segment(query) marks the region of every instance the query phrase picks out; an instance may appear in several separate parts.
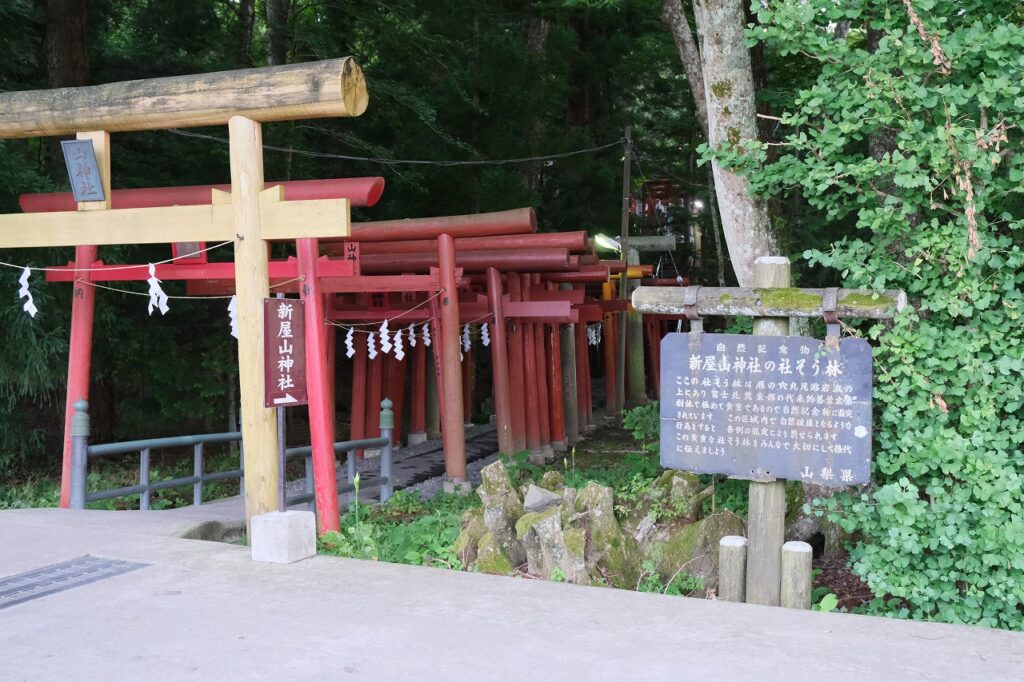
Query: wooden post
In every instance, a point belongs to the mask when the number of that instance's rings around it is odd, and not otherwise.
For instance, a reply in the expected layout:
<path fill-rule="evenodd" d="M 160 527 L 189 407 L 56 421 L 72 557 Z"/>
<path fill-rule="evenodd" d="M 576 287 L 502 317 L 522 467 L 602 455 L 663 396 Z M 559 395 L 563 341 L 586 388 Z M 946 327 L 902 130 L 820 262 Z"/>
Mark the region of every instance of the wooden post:
<path fill-rule="evenodd" d="M 619 412 L 621 403 L 618 393 L 617 364 L 617 353 L 616 349 L 618 338 L 616 312 L 606 312 L 603 316 L 603 324 L 602 337 L 604 356 L 606 403 L 607 417 L 614 417 Z M 610 300 L 614 298 L 613 283 L 604 283 L 602 287 L 604 300 Z"/>
<path fill-rule="evenodd" d="M 383 375 L 385 356 L 379 348 L 379 336 L 376 340 L 378 347 L 378 353 L 376 358 L 368 360 L 367 390 L 365 422 L 365 433 L 367 438 L 377 438 L 380 434 L 379 406 L 382 399 L 387 396 L 383 396 L 384 384 L 384 379 Z"/>
<path fill-rule="evenodd" d="M 264 187 L 261 123 L 239 116 L 232 116 L 229 121 L 230 161 L 234 226 L 237 235 L 235 250 L 238 340 L 242 433 L 245 450 L 244 464 L 246 521 L 248 530 L 252 517 L 276 510 L 278 506 L 277 425 L 275 411 L 264 407 L 265 379 L 263 371 L 264 359 L 264 338 L 263 299 L 269 295 L 268 272 L 268 246 L 261 236 L 260 193 Z"/>
<path fill-rule="evenodd" d="M 644 332 L 642 315 L 630 306 L 625 317 L 626 332 L 625 336 L 626 368 L 627 383 L 624 406 L 629 407 L 636 407 L 647 402 L 644 354 Z M 628 249 L 627 265 L 639 265 L 639 252 L 634 249 Z M 635 287 L 623 273 L 627 295 L 622 297 L 626 299 Z"/>
<path fill-rule="evenodd" d="M 782 569 L 781 586 L 781 607 L 809 610 L 811 606 L 812 596 L 812 548 L 808 543 L 799 541 L 788 541 L 782 547 L 781 565 Z"/>
<path fill-rule="evenodd" d="M 406 377 L 408 363 L 405 359 L 399 360 L 392 352 L 389 356 L 388 379 L 385 397 L 391 400 L 393 404 L 392 410 L 394 423 L 392 430 L 392 442 L 394 448 L 401 448 L 402 429 L 404 421 Z"/>
<path fill-rule="evenodd" d="M 746 577 L 746 593 L 747 603 L 775 606 L 780 604 L 781 564 L 781 552 L 784 539 L 785 497 L 785 480 L 777 480 L 770 482 L 750 482 L 748 524 L 749 546 Z M 754 269 L 755 287 L 759 289 L 776 288 L 788 288 L 790 284 L 790 264 L 787 257 L 760 257 L 755 260 Z M 754 320 L 753 335 L 776 336 L 785 336 L 789 334 L 789 317 L 772 318 L 759 317 Z"/>
<path fill-rule="evenodd" d="M 426 347 L 420 339 L 413 350 L 412 369 L 412 381 L 410 397 L 410 426 L 407 441 L 410 446 L 426 441 L 426 390 L 427 372 Z"/>
<path fill-rule="evenodd" d="M 511 422 L 513 427 L 513 452 L 521 452 L 529 449 L 529 443 L 526 402 L 527 396 L 524 372 L 523 342 L 523 324 L 515 317 L 507 322 L 507 354 L 508 360 Z M 507 287 L 509 300 L 514 302 L 519 300 L 520 280 L 518 273 L 509 272 L 506 276 Z"/>
<path fill-rule="evenodd" d="M 494 320 L 490 323 L 491 335 L 491 351 L 494 399 L 499 452 L 510 455 L 516 452 L 514 441 L 512 420 L 508 354 L 508 344 L 503 306 L 503 292 L 501 274 L 496 268 L 487 268 L 487 288 L 491 313 Z"/>
<path fill-rule="evenodd" d="M 72 447 L 71 430 L 74 403 L 80 400 L 88 402 L 91 364 L 91 356 L 96 288 L 88 285 L 90 272 L 81 272 L 76 275 L 83 282 L 75 282 L 72 310 L 66 402 L 61 491 L 61 507 L 67 508 L 70 504 Z M 106 199 L 101 202 L 79 202 L 78 211 L 109 209 L 111 205 L 110 156 L 109 133 L 102 131 L 78 133 L 77 139 L 87 139 L 92 141 L 100 177 Z M 77 246 L 75 250 L 75 268 L 86 270 L 92 267 L 97 258 L 98 246 Z"/>
<path fill-rule="evenodd" d="M 719 551 L 718 600 L 742 603 L 745 601 L 745 578 L 747 555 L 747 538 L 740 536 L 726 536 L 720 539 Z"/>
<path fill-rule="evenodd" d="M 462 368 L 462 384 L 464 415 L 464 425 L 467 427 L 472 426 L 473 405 L 474 367 L 473 349 L 472 344 L 468 350 L 463 350 L 462 360 L 461 364 Z"/>
<path fill-rule="evenodd" d="M 435 352 L 427 352 L 425 366 L 425 425 L 427 437 L 432 440 L 441 436 L 440 414 L 440 403 L 439 388 L 437 379 L 436 356 Z"/>
<path fill-rule="evenodd" d="M 615 334 L 615 352 L 616 408 L 615 423 L 621 427 L 623 416 L 623 409 L 626 404 L 626 380 L 627 370 L 626 366 L 627 338 L 627 311 L 613 315 Z M 624 132 L 625 142 L 624 165 L 622 183 L 620 234 L 620 254 L 625 260 L 629 251 L 630 195 L 630 183 L 632 150 L 632 126 L 625 126 Z M 619 274 L 619 286 L 618 297 L 624 300 L 628 298 L 629 288 L 627 272 Z"/>
<path fill-rule="evenodd" d="M 366 400 L 368 351 L 366 345 L 365 335 L 360 333 L 354 333 L 353 344 L 355 353 L 353 357 L 350 408 L 350 424 L 349 439 L 354 440 L 361 440 L 366 438 Z M 360 456 L 362 451 L 358 451 L 355 456 Z"/>
<path fill-rule="evenodd" d="M 559 331 L 560 337 L 561 375 L 564 410 L 565 430 L 567 445 L 574 443 L 579 440 L 580 430 L 576 368 L 576 353 L 575 334 L 576 324 L 560 325 Z M 559 289 L 572 290 L 572 284 L 561 284 Z"/>
<path fill-rule="evenodd" d="M 524 398 L 526 413 L 527 435 L 527 445 L 532 457 L 537 458 L 542 457 L 542 449 L 539 407 L 540 398 L 538 387 L 538 369 L 536 353 L 536 345 L 534 341 L 534 324 L 520 324 L 523 329 L 523 340 L 524 376 L 526 391 Z"/>
<path fill-rule="evenodd" d="M 443 234 L 438 237 L 440 283 L 443 289 L 440 299 L 441 331 L 438 340 L 441 346 L 443 384 L 442 389 L 444 393 L 442 421 L 444 438 L 444 452 L 446 476 L 445 487 L 462 491 L 467 487 L 466 476 L 466 459 L 461 367 L 459 356 L 460 333 L 458 296 L 456 288 L 455 257 L 454 239 L 449 235 Z"/>
<path fill-rule="evenodd" d="M 551 444 L 554 452 L 564 452 L 567 447 L 565 425 L 565 417 L 564 396 L 562 382 L 560 324 L 554 323 L 547 326 L 546 337 L 546 351 L 548 358 L 548 388 L 551 431 Z"/>
<path fill-rule="evenodd" d="M 314 239 L 300 239 L 296 241 L 300 275 L 304 278 L 299 294 L 306 304 L 305 323 L 306 344 L 305 351 L 309 418 L 314 476 L 317 520 L 320 534 L 339 530 L 340 526 L 336 474 L 336 459 L 334 449 L 334 418 L 332 399 L 329 388 L 328 368 L 333 369 L 329 362 L 324 304 L 325 300 L 321 291 L 317 268 L 319 253 L 318 241 Z"/>

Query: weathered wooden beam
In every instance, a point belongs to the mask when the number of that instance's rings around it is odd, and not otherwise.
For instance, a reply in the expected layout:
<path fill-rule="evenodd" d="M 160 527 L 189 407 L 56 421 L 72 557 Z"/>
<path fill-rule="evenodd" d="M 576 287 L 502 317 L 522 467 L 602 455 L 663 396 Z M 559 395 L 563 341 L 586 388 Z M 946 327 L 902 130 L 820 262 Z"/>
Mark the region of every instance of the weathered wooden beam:
<path fill-rule="evenodd" d="M 25 214 L 0 214 L 0 248 L 47 247 L 79 244 L 84 240 L 94 245 L 169 243 L 201 240 L 206 241 L 227 241 L 235 239 L 236 231 L 232 205 L 226 203 L 212 205 Z M 347 199 L 318 200 L 283 202 L 262 202 L 260 235 L 263 240 L 288 240 L 298 238 L 336 237 L 346 235 L 349 230 L 349 203 Z"/>
<path fill-rule="evenodd" d="M 822 301 L 825 290 L 818 288 L 805 289 L 787 288 L 772 289 L 701 287 L 697 297 L 697 311 L 702 316 L 711 315 L 789 317 L 819 317 L 823 315 Z M 906 293 L 900 290 L 877 292 L 859 289 L 839 289 L 837 299 L 837 312 L 841 318 L 891 319 L 907 305 Z M 643 313 L 674 315 L 685 315 L 684 287 L 657 287 L 641 286 L 633 293 L 632 301 L 634 309 Z"/>
<path fill-rule="evenodd" d="M 84 87 L 0 93 L 0 138 L 17 138 L 71 134 L 81 130 L 102 130 L 116 132 L 226 124 L 235 115 L 262 122 L 329 117 L 358 116 L 364 112 L 369 101 L 363 73 L 352 57 L 337 59 L 271 67 L 122 82 Z"/>

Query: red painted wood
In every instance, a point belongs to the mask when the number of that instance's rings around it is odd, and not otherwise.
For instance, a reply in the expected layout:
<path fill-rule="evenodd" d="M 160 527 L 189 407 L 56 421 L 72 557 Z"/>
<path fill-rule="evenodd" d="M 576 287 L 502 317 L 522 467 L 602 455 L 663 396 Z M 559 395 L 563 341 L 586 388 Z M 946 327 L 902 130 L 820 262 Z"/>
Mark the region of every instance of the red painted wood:
<path fill-rule="evenodd" d="M 373 359 L 368 359 L 368 372 L 367 379 L 365 432 L 367 438 L 376 438 L 380 436 L 380 404 L 383 398 L 384 385 L 383 380 L 384 358 L 379 348 L 379 339 L 376 339 L 378 351 L 377 357 Z"/>
<path fill-rule="evenodd" d="M 395 447 L 401 447 L 404 419 L 406 376 L 409 364 L 406 359 L 398 360 L 393 352 L 387 356 L 389 360 L 388 369 L 388 387 L 387 397 L 393 401 L 394 424 L 392 442 Z M 404 337 L 403 344 L 407 346 Z"/>
<path fill-rule="evenodd" d="M 549 407 L 546 367 L 546 358 L 544 350 L 544 325 L 533 323 L 528 326 L 533 348 L 528 348 L 526 352 L 532 354 L 534 361 L 534 383 L 536 387 L 536 403 L 532 409 L 536 412 L 538 425 L 540 444 L 542 448 L 551 444 Z M 529 291 L 533 286 L 526 286 L 524 293 L 524 298 L 528 299 Z M 524 275 L 523 279 L 527 282 L 532 282 L 533 275 Z"/>
<path fill-rule="evenodd" d="M 69 357 L 65 412 L 64 446 L 63 451 L 61 489 L 61 507 L 67 508 L 70 504 L 71 480 L 71 437 L 70 428 L 73 411 L 73 403 L 79 400 L 89 400 L 89 391 L 95 298 L 96 289 L 83 283 L 76 283 L 72 303 L 72 314 L 69 347 Z M 78 246 L 75 250 L 77 267 L 89 268 L 96 259 L 98 248 L 94 246 Z M 91 281 L 91 273 L 83 271 L 79 276 L 84 280 Z"/>
<path fill-rule="evenodd" d="M 163 281 L 184 280 L 199 284 L 205 282 L 210 293 L 229 294 L 234 292 L 235 267 L 233 262 L 201 263 L 175 262 L 155 265 L 156 276 Z M 149 278 L 148 265 L 106 265 L 100 260 L 90 265 L 90 280 L 98 282 L 125 281 L 145 281 Z M 299 293 L 299 284 L 295 280 L 298 275 L 298 261 L 292 257 L 286 260 L 269 261 L 268 266 L 269 279 L 272 284 L 291 279 L 293 293 Z M 327 290 L 323 285 L 329 278 L 350 277 L 353 269 L 352 264 L 347 261 L 319 258 L 318 269 L 322 283 L 321 288 Z M 46 280 L 53 282 L 70 282 L 76 279 L 74 265 L 50 267 L 46 269 Z M 277 288 L 275 293 L 283 289 Z"/>
<path fill-rule="evenodd" d="M 323 294 L 320 289 L 317 272 L 318 244 L 316 239 L 298 239 L 296 243 L 300 274 L 304 277 L 300 293 L 301 300 L 305 301 L 305 362 L 314 482 L 315 504 L 319 534 L 340 529 L 334 445 L 334 417 L 328 370 L 330 366 Z"/>
<path fill-rule="evenodd" d="M 548 356 L 548 380 L 550 407 L 551 438 L 553 443 L 560 443 L 565 444 L 566 438 L 564 415 L 564 401 L 563 394 L 560 337 L 560 325 L 556 324 L 547 325 L 546 351 Z"/>
<path fill-rule="evenodd" d="M 412 381 L 410 399 L 411 404 L 409 433 L 426 434 L 426 347 L 422 341 L 422 338 L 418 338 L 417 344 L 412 353 L 413 357 L 412 364 Z"/>
<path fill-rule="evenodd" d="M 473 346 L 468 350 L 463 351 L 461 366 L 462 366 L 462 381 L 463 403 L 465 414 L 464 418 L 466 424 L 471 423 L 472 416 L 474 408 L 474 396 L 473 391 L 475 379 L 475 369 L 473 361 Z"/>
<path fill-rule="evenodd" d="M 516 250 L 546 248 L 563 248 L 575 252 L 585 252 L 590 250 L 589 238 L 585 231 L 507 235 L 459 238 L 455 240 L 456 252 L 487 250 Z M 360 255 L 384 254 L 431 253 L 436 252 L 436 240 L 429 239 L 420 240 L 360 243 Z M 344 252 L 344 244 L 332 244 L 327 246 L 326 251 L 329 255 L 342 256 Z M 593 256 L 593 260 L 588 262 L 597 263 L 597 256 Z"/>
<path fill-rule="evenodd" d="M 488 286 L 488 294 L 492 319 L 490 326 L 491 343 L 490 348 L 491 353 L 495 410 L 499 452 L 509 454 L 516 452 L 511 412 L 511 401 L 507 335 L 501 275 L 497 269 L 492 267 L 487 270 Z"/>
<path fill-rule="evenodd" d="M 524 345 L 522 324 L 516 320 L 509 320 L 506 324 L 506 344 L 509 372 L 510 413 L 513 436 L 513 452 L 520 452 L 527 449 L 528 433 L 526 413 L 526 391 L 523 349 Z M 507 282 L 509 303 L 519 301 L 521 284 L 519 274 L 509 272 L 506 278 Z"/>
<path fill-rule="evenodd" d="M 496 267 L 502 270 L 525 270 L 551 272 L 568 270 L 571 266 L 567 249 L 535 249 L 528 251 L 509 250 L 503 251 L 468 251 L 458 252 L 455 257 L 455 264 L 465 272 L 485 272 L 488 267 Z M 372 275 L 410 273 L 424 273 L 439 265 L 438 256 L 433 253 L 392 254 L 363 255 L 360 259 L 360 269 L 363 274 Z"/>
<path fill-rule="evenodd" d="M 533 233 L 536 229 L 536 216 L 533 208 L 522 208 L 508 211 L 465 215 L 354 223 L 351 238 L 341 238 L 330 240 L 335 242 L 350 241 L 368 242 L 383 241 L 398 241 L 434 239 L 446 234 L 454 238 Z"/>
<path fill-rule="evenodd" d="M 445 379 L 443 388 L 444 398 L 442 421 L 446 475 L 449 480 L 460 482 L 466 481 L 465 421 L 462 388 L 462 373 L 459 357 L 459 302 L 456 293 L 456 254 L 453 236 L 449 234 L 441 234 L 438 238 L 438 258 L 442 289 L 440 299 L 441 333 L 437 340 L 441 343 L 442 373 Z"/>
<path fill-rule="evenodd" d="M 367 177 L 268 182 L 264 184 L 266 188 L 283 185 L 286 201 L 340 198 L 348 198 L 353 206 L 368 207 L 376 204 L 384 190 L 384 179 L 380 177 Z M 212 189 L 231 192 L 230 184 L 128 189 L 116 189 L 111 192 L 112 209 L 161 207 L 212 204 Z M 25 213 L 64 211 L 75 211 L 78 205 L 69 191 L 64 193 L 26 194 L 19 196 L 19 204 Z"/>

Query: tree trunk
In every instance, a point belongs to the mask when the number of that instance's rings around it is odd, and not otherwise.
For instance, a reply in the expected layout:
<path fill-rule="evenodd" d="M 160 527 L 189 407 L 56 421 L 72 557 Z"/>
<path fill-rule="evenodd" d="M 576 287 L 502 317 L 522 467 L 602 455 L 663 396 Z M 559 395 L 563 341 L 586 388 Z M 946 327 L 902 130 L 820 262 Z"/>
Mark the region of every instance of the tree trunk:
<path fill-rule="evenodd" d="M 750 57 L 744 33 L 745 17 L 742 0 L 706 0 L 695 5 L 695 15 L 701 43 L 705 96 L 707 105 L 709 145 L 716 148 L 726 145 L 741 150 L 747 140 L 757 141 L 755 94 Z M 778 255 L 778 246 L 771 232 L 765 202 L 751 194 L 747 179 L 722 168 L 714 159 L 712 163 L 723 230 L 736 276 L 741 286 L 750 286 L 753 281 L 753 262 L 758 256 Z"/>
<path fill-rule="evenodd" d="M 529 55 L 539 63 L 543 58 L 550 27 L 550 23 L 542 17 L 536 16 L 529 16 L 525 21 L 524 29 L 526 48 Z M 529 194 L 536 195 L 539 191 L 543 166 L 542 162 L 533 162 L 524 167 L 524 184 Z M 527 133 L 527 150 L 531 153 L 535 153 L 545 130 L 544 118 L 536 111 Z"/>
<path fill-rule="evenodd" d="M 673 37 L 675 43 L 694 98 L 696 116 L 706 139 L 708 130 L 708 121 L 706 99 L 704 90 L 703 71 L 701 56 L 680 0 L 662 0 L 662 19 L 668 26 Z"/>
<path fill-rule="evenodd" d="M 50 88 L 74 87 L 88 85 L 90 69 L 87 45 L 87 11 L 88 3 L 83 0 L 45 0 L 46 28 L 45 47 L 48 84 Z M 53 138 L 48 141 L 50 158 L 56 167 L 63 167 L 63 160 L 59 139 Z"/>
<path fill-rule="evenodd" d="M 290 0 L 264 0 L 267 29 L 266 35 L 267 51 L 267 60 L 268 66 L 277 66 L 287 63 L 288 41 L 288 17 Z"/>

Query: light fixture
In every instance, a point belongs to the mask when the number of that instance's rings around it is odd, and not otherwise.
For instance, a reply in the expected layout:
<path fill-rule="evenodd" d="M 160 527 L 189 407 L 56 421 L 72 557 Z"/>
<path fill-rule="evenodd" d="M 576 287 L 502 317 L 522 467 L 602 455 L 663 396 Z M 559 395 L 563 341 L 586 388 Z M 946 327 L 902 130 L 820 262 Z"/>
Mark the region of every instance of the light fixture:
<path fill-rule="evenodd" d="M 700 211 L 704 208 L 704 204 L 703 200 L 697 199 L 693 201 L 693 206 L 696 210 Z"/>
<path fill-rule="evenodd" d="M 618 241 L 603 234 L 597 234 L 594 238 L 597 247 L 606 250 L 612 250 L 621 253 L 621 246 Z"/>

